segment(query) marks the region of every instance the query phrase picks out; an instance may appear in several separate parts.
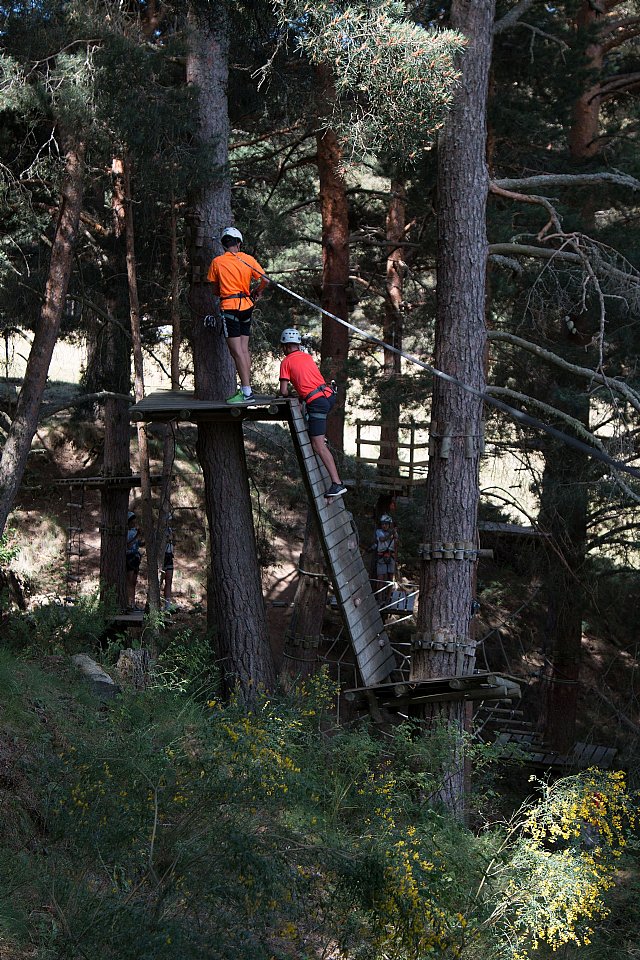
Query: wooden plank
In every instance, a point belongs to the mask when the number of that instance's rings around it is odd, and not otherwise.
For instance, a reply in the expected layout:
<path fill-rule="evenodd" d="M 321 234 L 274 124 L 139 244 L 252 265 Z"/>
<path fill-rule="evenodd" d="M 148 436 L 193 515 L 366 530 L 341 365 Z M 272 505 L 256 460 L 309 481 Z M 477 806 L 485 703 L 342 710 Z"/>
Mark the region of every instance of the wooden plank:
<path fill-rule="evenodd" d="M 343 592 L 343 597 L 348 597 L 360 599 L 360 604 L 364 607 L 367 602 L 371 599 L 372 604 L 378 606 L 372 592 L 368 572 L 363 568 L 356 572 L 349 580 L 345 581 L 341 588 Z"/>
<path fill-rule="evenodd" d="M 347 554 L 362 556 L 360 552 L 358 535 L 354 532 L 350 520 L 345 519 L 344 523 L 326 535 L 325 541 L 329 549 L 335 552 L 337 556 L 341 557 Z"/>
<path fill-rule="evenodd" d="M 319 524 L 323 546 L 331 573 L 337 602 L 344 616 L 346 628 L 354 650 L 359 671 L 365 683 L 377 682 L 386 678 L 396 665 L 395 656 L 386 636 L 377 606 L 363 601 L 370 587 L 358 545 L 357 531 L 353 529 L 351 515 L 345 508 L 342 498 L 328 501 L 323 495 L 329 480 L 323 467 L 309 451 L 307 430 L 297 403 L 292 402 L 290 420 L 294 444 L 305 482 L 310 493 Z M 380 631 L 384 636 L 382 648 L 377 635 Z M 355 605 L 355 592 L 360 603 Z"/>
<path fill-rule="evenodd" d="M 395 668 L 395 656 L 390 648 L 370 644 L 365 647 L 359 647 L 356 657 L 356 661 L 362 682 L 366 687 L 375 685 L 388 678 Z"/>
<path fill-rule="evenodd" d="M 359 619 L 351 624 L 351 633 L 354 644 L 360 642 L 362 638 L 366 638 L 367 644 L 373 642 L 379 646 L 379 638 L 384 634 L 386 635 L 382 621 L 378 614 L 372 613 L 370 617 Z"/>
<path fill-rule="evenodd" d="M 427 449 L 429 444 L 428 442 L 414 443 L 408 443 L 400 442 L 393 445 L 400 449 Z M 361 438 L 359 442 L 362 445 L 367 445 L 379 447 L 381 446 L 381 439 L 371 439 Z M 400 461 L 396 460 L 395 462 L 399 462 L 403 463 L 406 461 Z M 358 457 L 357 460 L 362 460 L 362 457 Z"/>
<path fill-rule="evenodd" d="M 420 467 L 428 468 L 428 460 L 408 462 L 396 459 L 383 459 L 358 456 L 356 460 L 360 463 L 375 464 L 409 469 L 411 467 L 415 468 Z"/>
<path fill-rule="evenodd" d="M 381 663 L 386 662 L 390 656 L 395 664 L 395 656 L 391 650 L 390 646 L 385 645 L 381 646 L 378 640 L 370 640 L 363 649 L 358 660 L 358 665 L 363 673 L 367 673 L 369 676 L 374 668 Z"/>
<path fill-rule="evenodd" d="M 358 573 L 361 567 L 365 567 L 359 550 L 348 550 L 346 549 L 341 552 L 336 551 L 337 555 L 333 557 L 332 565 L 334 574 L 340 581 L 341 585 L 345 585 L 350 580 Z"/>

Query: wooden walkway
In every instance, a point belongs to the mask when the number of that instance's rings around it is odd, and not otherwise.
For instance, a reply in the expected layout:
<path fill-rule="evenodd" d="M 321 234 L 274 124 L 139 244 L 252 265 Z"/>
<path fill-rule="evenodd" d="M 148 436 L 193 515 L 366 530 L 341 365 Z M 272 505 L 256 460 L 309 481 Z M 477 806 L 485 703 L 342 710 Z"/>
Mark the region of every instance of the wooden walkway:
<path fill-rule="evenodd" d="M 135 421 L 166 422 L 177 420 L 192 422 L 228 422 L 230 418 L 254 421 L 288 420 L 309 499 L 316 517 L 335 593 L 355 655 L 362 681 L 366 686 L 387 681 L 396 667 L 396 658 L 386 633 L 359 548 L 357 531 L 341 497 L 327 502 L 324 493 L 330 483 L 324 467 L 317 459 L 312 449 L 300 403 L 297 399 L 256 396 L 256 404 L 231 406 L 219 401 L 196 400 L 192 391 L 163 391 L 151 394 L 131 408 L 131 419 Z"/>
<path fill-rule="evenodd" d="M 256 403 L 250 404 L 228 405 L 224 401 L 202 400 L 195 399 L 194 393 L 189 391 L 160 391 L 148 395 L 129 409 L 132 421 L 165 422 L 176 420 L 195 423 L 205 422 L 228 421 L 230 417 L 238 419 L 256 421 L 287 420 L 289 413 L 289 402 L 286 398 L 256 395 Z"/>
<path fill-rule="evenodd" d="M 311 505 L 314 510 L 337 601 L 340 607 L 364 685 L 369 686 L 384 682 L 396 668 L 396 659 L 388 638 L 359 548 L 358 535 L 351 514 L 347 511 L 342 496 L 328 501 L 323 494 L 331 483 L 326 471 L 313 451 L 299 400 L 292 399 L 290 403 L 290 426 L 296 452 Z"/>
<path fill-rule="evenodd" d="M 494 743 L 504 748 L 504 757 L 512 750 L 514 758 L 519 759 L 529 766 L 547 769 L 585 769 L 592 767 L 607 769 L 611 768 L 617 751 L 615 748 L 581 742 L 576 742 L 572 751 L 565 755 L 554 752 L 545 747 L 535 734 L 506 732 L 499 734 Z"/>
<path fill-rule="evenodd" d="M 368 688 L 353 688 L 345 691 L 345 696 L 348 701 L 365 704 L 367 694 L 373 693 L 379 704 L 396 708 L 402 706 L 417 705 L 430 702 L 461 700 L 467 701 L 512 698 L 520 698 L 520 688 L 518 682 L 513 678 L 482 672 L 456 677 L 439 677 L 422 680 L 408 680 L 372 685 Z"/>

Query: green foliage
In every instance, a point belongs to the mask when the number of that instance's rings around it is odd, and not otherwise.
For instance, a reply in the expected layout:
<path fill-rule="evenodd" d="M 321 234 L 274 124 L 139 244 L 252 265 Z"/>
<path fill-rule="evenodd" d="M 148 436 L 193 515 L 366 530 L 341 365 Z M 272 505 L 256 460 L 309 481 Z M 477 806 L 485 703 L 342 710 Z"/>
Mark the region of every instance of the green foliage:
<path fill-rule="evenodd" d="M 325 121 L 337 130 L 356 155 L 363 156 L 372 149 L 400 160 L 411 158 L 432 142 L 450 107 L 460 75 L 455 66 L 455 59 L 464 49 L 467 40 L 459 33 L 451 30 L 427 30 L 404 17 L 404 5 L 393 0 L 376 0 L 372 3 L 339 4 L 332 2 L 308 3 L 295 0 L 274 0 L 280 21 L 289 25 L 300 49 L 313 63 L 330 65 L 337 95 L 332 115 Z"/>
<path fill-rule="evenodd" d="M 73 653 L 93 647 L 104 633 L 115 611 L 115 604 L 101 601 L 97 593 L 86 596 L 80 596 L 73 605 L 64 605 L 60 602 L 37 605 L 27 614 L 18 612 L 9 616 L 6 622 L 3 639 L 10 648 L 24 653 L 45 654 Z"/>
<path fill-rule="evenodd" d="M 430 805 L 430 790 L 439 780 L 440 758 L 419 725 L 406 726 L 384 740 L 363 725 L 350 729 L 334 727 L 335 686 L 324 674 L 306 681 L 286 697 L 262 697 L 251 714 L 237 701 L 224 706 L 213 697 L 195 700 L 185 692 L 207 659 L 201 643 L 184 633 L 165 654 L 166 685 L 159 682 L 144 694 L 124 695 L 100 713 L 55 680 L 2 655 L 0 668 L 15 744 L 28 728 L 31 747 L 12 756 L 12 790 L 35 761 L 39 769 L 21 822 L 12 804 L 10 823 L 0 827 L 3 909 L 0 929 L 5 942 L 16 949 L 30 942 L 40 957 L 92 955 L 123 960 L 142 957 L 229 960 L 313 957 L 331 949 L 352 960 L 418 960 L 426 956 L 517 957 L 526 938 L 550 941 L 552 915 L 563 935 L 575 929 L 574 918 L 590 910 L 593 883 L 603 892 L 612 875 L 606 864 L 625 838 L 624 816 L 634 813 L 621 776 L 592 773 L 547 789 L 510 823 L 475 834 Z M 41 823 L 35 842 L 29 831 L 29 816 Z M 38 717 L 32 715 L 33 691 L 37 691 Z"/>
<path fill-rule="evenodd" d="M 0 537 L 0 567 L 7 566 L 15 559 L 19 552 L 19 545 L 15 536 L 15 531 L 6 528 L 4 532 Z"/>

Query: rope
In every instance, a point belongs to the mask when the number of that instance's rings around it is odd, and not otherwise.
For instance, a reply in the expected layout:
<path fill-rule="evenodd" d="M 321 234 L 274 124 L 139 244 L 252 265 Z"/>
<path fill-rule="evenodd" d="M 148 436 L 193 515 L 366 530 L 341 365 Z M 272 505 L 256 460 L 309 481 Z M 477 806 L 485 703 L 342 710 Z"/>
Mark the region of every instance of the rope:
<path fill-rule="evenodd" d="M 256 271 L 271 284 L 285 293 L 303 303 L 378 346 L 405 359 L 428 372 L 434 377 L 458 387 L 468 393 L 477 397 L 490 406 L 506 414 L 516 421 L 543 432 L 590 457 L 597 459 L 614 469 L 628 474 L 640 480 L 640 470 L 624 463 L 574 437 L 493 397 L 488 393 L 472 386 L 393 346 L 332 313 L 278 282 L 271 279 L 263 271 Z"/>

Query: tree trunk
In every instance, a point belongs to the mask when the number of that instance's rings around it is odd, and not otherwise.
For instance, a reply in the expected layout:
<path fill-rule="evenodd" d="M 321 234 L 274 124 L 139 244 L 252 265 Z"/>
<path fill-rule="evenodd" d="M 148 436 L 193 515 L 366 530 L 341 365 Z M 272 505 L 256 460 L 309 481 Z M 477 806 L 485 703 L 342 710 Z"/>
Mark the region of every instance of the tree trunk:
<path fill-rule="evenodd" d="M 300 568 L 291 620 L 286 635 L 288 649 L 285 663 L 287 674 L 294 676 L 306 676 L 314 671 L 317 660 L 317 651 L 320 645 L 328 591 L 328 580 L 326 575 L 325 562 L 319 533 L 313 512 L 308 510 L 303 549 L 300 559 Z"/>
<path fill-rule="evenodd" d="M 34 337 L 14 418 L 2 451 L 0 462 L 0 536 L 4 529 L 23 476 L 32 440 L 37 427 L 39 413 L 53 350 L 58 336 L 73 264 L 73 254 L 77 238 L 79 219 L 82 208 L 85 144 L 65 138 L 65 174 L 57 223 L 52 246 L 49 270 L 39 322 Z"/>
<path fill-rule="evenodd" d="M 204 476 L 206 504 L 210 535 L 212 573 L 208 595 L 208 621 L 214 629 L 214 642 L 222 673 L 224 692 L 228 695 L 237 683 L 246 701 L 252 701 L 258 688 L 271 688 L 275 681 L 275 667 L 269 642 L 256 545 L 241 423 L 230 420 L 226 423 L 199 423 L 197 449 Z M 206 145 L 218 172 L 194 202 L 194 225 L 191 254 L 192 286 L 190 295 L 196 396 L 201 399 L 222 399 L 234 392 L 235 370 L 220 328 L 204 327 L 203 317 L 212 312 L 213 302 L 210 285 L 204 282 L 209 261 L 215 252 L 214 240 L 231 221 L 230 190 L 227 167 L 229 125 L 227 102 L 228 60 L 228 16 L 225 4 L 217 4 L 214 13 L 194 6 L 190 9 L 190 35 L 187 68 L 187 81 L 198 88 L 197 111 L 200 143 Z"/>
<path fill-rule="evenodd" d="M 349 241 L 348 205 L 344 179 L 341 172 L 342 152 L 335 133 L 331 128 L 317 134 L 317 158 L 320 188 L 320 198 L 322 225 L 322 256 L 323 260 L 321 306 L 341 319 L 348 320 Z M 348 387 L 346 369 L 349 344 L 348 328 L 323 315 L 322 331 L 321 367 L 327 380 L 335 379 L 340 386 L 337 402 L 327 422 L 327 438 L 335 450 L 342 451 L 344 446 L 345 395 Z M 328 67 L 321 66 L 317 70 L 323 103 L 335 97 Z"/>
<path fill-rule="evenodd" d="M 544 724 L 544 739 L 551 749 L 564 753 L 569 752 L 575 743 L 582 650 L 582 614 L 583 592 L 580 578 L 586 555 L 588 494 L 586 482 L 576 482 L 585 472 L 584 458 L 567 446 L 560 451 L 555 443 L 546 446 L 540 510 L 542 524 L 552 535 L 545 578 L 547 605 L 547 626 L 545 639 L 550 665 L 546 678 L 547 682 Z M 598 79 L 574 103 L 568 140 L 572 159 L 580 164 L 599 154 L 600 106 L 598 91 L 603 63 L 603 53 L 600 43 L 590 43 L 585 50 L 589 68 Z M 557 374 L 544 399 L 569 413 L 588 428 L 590 416 L 589 397 L 575 391 L 574 381 Z M 584 1 L 579 9 L 575 25 L 577 31 L 592 29 L 598 16 L 591 3 Z M 587 233 L 593 228 L 597 199 L 594 193 L 585 197 L 581 206 L 583 229 Z M 580 317 L 574 317 L 574 322 L 580 327 Z"/>
<path fill-rule="evenodd" d="M 470 39 L 462 61 L 462 85 L 438 143 L 438 245 L 436 335 L 434 366 L 481 392 L 485 387 L 485 282 L 487 247 L 485 214 L 488 183 L 486 160 L 486 106 L 495 0 L 452 0 L 451 24 Z M 426 492 L 425 539 L 426 556 L 421 568 L 420 597 L 412 672 L 413 679 L 470 674 L 474 670 L 475 652 L 470 626 L 476 563 L 474 556 L 479 489 L 478 472 L 482 441 L 482 400 L 456 385 L 434 378 L 431 436 L 435 446 L 430 460 Z M 427 721 L 447 724 L 455 742 L 444 778 L 441 798 L 456 816 L 464 815 L 464 767 L 461 734 L 464 728 L 464 704 L 458 700 L 432 704 L 425 710 Z M 443 557 L 443 544 L 463 544 L 461 559 Z"/>
<path fill-rule="evenodd" d="M 585 474 L 589 467 L 583 456 L 569 447 L 551 442 L 546 449 L 540 509 L 540 521 L 543 529 L 550 531 L 553 539 L 548 546 L 548 567 L 545 578 L 545 589 L 547 601 L 547 627 L 545 641 L 552 666 L 547 677 L 545 728 L 545 741 L 551 749 L 564 753 L 568 752 L 575 742 L 582 646 L 582 627 L 584 595 L 582 580 L 586 551 L 588 492 Z M 552 401 L 589 427 L 589 396 L 574 394 L 570 404 L 562 385 L 557 385 Z"/>
<path fill-rule="evenodd" d="M 391 194 L 386 222 L 386 237 L 390 242 L 386 266 L 386 292 L 383 334 L 383 341 L 398 349 L 402 350 L 403 330 L 402 304 L 403 300 L 404 272 L 406 267 L 403 243 L 405 230 L 406 194 L 404 182 L 394 178 L 391 182 Z M 401 356 L 384 348 L 383 354 L 383 370 L 378 389 L 379 395 L 381 420 L 380 451 L 377 472 L 380 477 L 398 475 L 398 469 L 384 464 L 385 460 L 398 461 L 398 435 L 400 415 L 400 391 L 399 378 L 401 371 Z"/>
<path fill-rule="evenodd" d="M 107 306 L 109 321 L 98 326 L 92 346 L 91 360 L 88 366 L 91 372 L 91 381 L 96 389 L 111 389 L 127 395 L 130 389 L 130 340 L 123 318 L 126 312 L 126 289 L 122 280 L 125 270 L 125 194 L 123 178 L 116 166 L 112 166 L 113 179 L 112 202 L 113 230 L 113 245 L 110 251 L 111 269 L 107 284 Z M 101 513 L 100 586 L 102 600 L 112 593 L 120 608 L 125 609 L 127 605 L 126 574 L 126 518 L 130 493 L 129 488 L 118 485 L 105 485 L 101 491 Z M 127 401 L 108 397 L 103 404 L 104 442 L 103 474 L 106 478 L 130 475 L 130 419 Z"/>
<path fill-rule="evenodd" d="M 215 442 L 211 442 L 211 431 L 198 431 L 198 455 L 206 478 L 205 495 L 212 547 L 213 582 L 213 598 L 215 605 L 216 651 L 226 697 L 238 688 L 246 702 L 252 702 L 258 689 L 272 689 L 277 675 L 270 647 L 258 566 L 242 428 L 233 423 L 215 424 Z M 225 450 L 225 458 L 220 457 L 220 449 Z"/>
<path fill-rule="evenodd" d="M 580 161 L 589 160 L 598 154 L 600 150 L 599 134 L 600 114 L 600 79 L 598 75 L 597 81 L 581 94 L 573 105 L 571 126 L 568 139 L 572 158 Z M 600 14 L 591 0 L 583 0 L 575 22 L 576 31 L 587 31 L 592 29 Z M 603 53 L 601 44 L 595 42 L 588 45 L 585 51 L 589 70 L 599 75 L 603 67 Z"/>
<path fill-rule="evenodd" d="M 135 256 L 134 228 L 129 164 L 127 160 L 117 160 L 121 168 L 124 186 L 124 206 L 126 261 L 129 301 L 129 309 L 134 362 L 134 391 L 136 402 L 140 402 L 144 397 L 144 374 L 136 261 Z M 147 555 L 147 593 L 150 612 L 155 613 L 159 610 L 160 602 L 156 532 L 153 515 L 149 449 L 146 424 L 138 421 L 136 426 L 141 484 L 141 498 L 143 529 Z"/>

